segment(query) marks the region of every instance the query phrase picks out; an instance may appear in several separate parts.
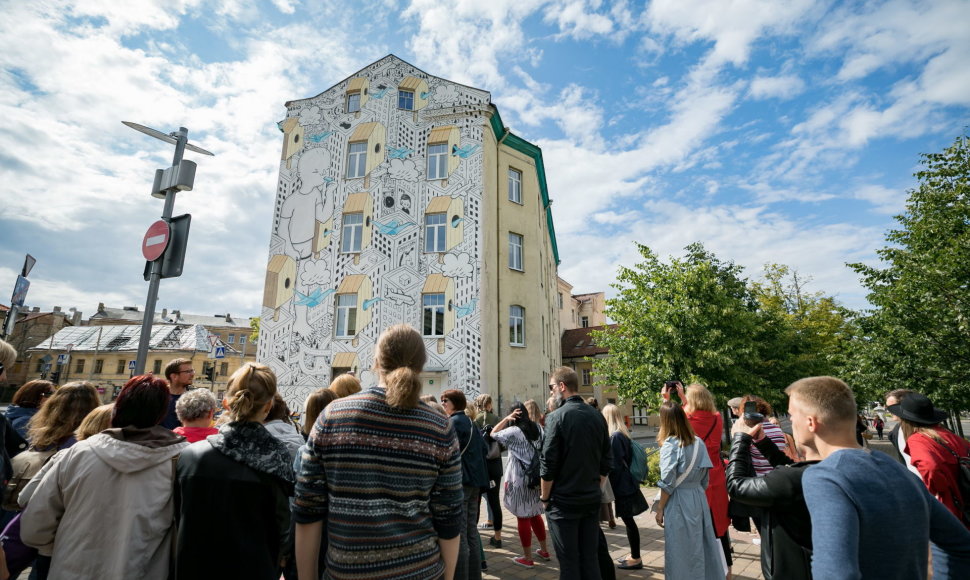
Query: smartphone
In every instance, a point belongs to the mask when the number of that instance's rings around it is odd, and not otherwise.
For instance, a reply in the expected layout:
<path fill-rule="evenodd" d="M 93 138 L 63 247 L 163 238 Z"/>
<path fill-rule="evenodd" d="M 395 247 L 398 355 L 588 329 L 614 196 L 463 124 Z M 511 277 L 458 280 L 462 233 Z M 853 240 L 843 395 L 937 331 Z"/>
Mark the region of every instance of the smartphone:
<path fill-rule="evenodd" d="M 669 380 L 671 381 L 665 381 L 664 384 L 664 388 L 671 392 L 676 392 L 678 381 L 674 380 Z"/>
<path fill-rule="evenodd" d="M 764 421 L 764 415 L 758 412 L 756 401 L 749 401 L 744 403 L 744 419 L 752 423 L 759 423 Z"/>

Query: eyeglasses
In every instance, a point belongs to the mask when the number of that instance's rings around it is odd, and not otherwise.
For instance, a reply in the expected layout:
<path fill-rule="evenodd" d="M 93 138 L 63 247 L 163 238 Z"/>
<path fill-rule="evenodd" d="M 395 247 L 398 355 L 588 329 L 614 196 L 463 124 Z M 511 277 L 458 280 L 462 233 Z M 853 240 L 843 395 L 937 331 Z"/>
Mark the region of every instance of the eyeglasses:
<path fill-rule="evenodd" d="M 559 383 L 552 383 L 548 385 L 550 391 L 557 387 Z"/>

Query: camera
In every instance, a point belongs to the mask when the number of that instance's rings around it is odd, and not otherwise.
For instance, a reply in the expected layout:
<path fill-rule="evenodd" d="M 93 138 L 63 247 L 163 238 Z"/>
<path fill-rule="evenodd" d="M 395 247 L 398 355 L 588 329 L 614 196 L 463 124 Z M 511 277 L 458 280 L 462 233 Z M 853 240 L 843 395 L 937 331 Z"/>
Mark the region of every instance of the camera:
<path fill-rule="evenodd" d="M 664 387 L 662 388 L 672 393 L 676 391 L 679 381 L 675 380 L 664 381 Z"/>
<path fill-rule="evenodd" d="M 765 417 L 762 413 L 758 412 L 756 401 L 749 401 L 744 403 L 743 416 L 746 422 L 752 426 L 755 424 L 763 422 Z"/>

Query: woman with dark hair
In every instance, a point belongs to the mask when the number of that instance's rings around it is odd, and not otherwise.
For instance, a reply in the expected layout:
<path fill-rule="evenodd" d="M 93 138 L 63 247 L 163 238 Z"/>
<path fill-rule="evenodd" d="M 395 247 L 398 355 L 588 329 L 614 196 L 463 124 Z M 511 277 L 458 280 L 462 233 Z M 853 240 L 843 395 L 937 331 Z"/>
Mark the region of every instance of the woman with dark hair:
<path fill-rule="evenodd" d="M 294 458 L 298 452 L 299 448 L 306 442 L 290 418 L 290 411 L 288 406 L 282 396 L 277 392 L 273 398 L 273 405 L 264 423 L 266 430 L 285 445 L 291 457 Z"/>
<path fill-rule="evenodd" d="M 962 497 L 959 486 L 959 468 L 958 457 L 970 457 L 970 443 L 941 425 L 947 415 L 945 411 L 937 410 L 930 399 L 920 393 L 911 393 L 899 402 L 886 408 L 899 419 L 902 435 L 905 442 L 904 452 L 908 455 L 930 493 L 934 496 L 970 530 L 970 521 L 966 520 L 962 508 L 970 499 Z"/>
<path fill-rule="evenodd" d="M 457 578 L 481 579 L 481 537 L 477 529 L 477 524 L 482 490 L 488 487 L 488 478 L 485 457 L 487 449 L 481 434 L 466 413 L 467 401 L 463 392 L 455 389 L 443 391 L 440 397 L 440 403 L 445 410 L 455 431 L 459 446 L 462 466 L 463 503 L 461 519 L 462 525 L 460 534 L 459 555 L 456 571 Z"/>
<path fill-rule="evenodd" d="M 660 497 L 653 505 L 656 521 L 664 530 L 664 542 L 665 580 L 723 580 L 728 570 L 720 544 L 715 536 L 705 492 L 712 463 L 703 441 L 696 436 L 681 406 L 674 401 L 666 401 L 660 407 L 660 427 L 656 441 L 661 442 L 660 455 L 661 478 L 658 482 Z"/>
<path fill-rule="evenodd" d="M 27 545 L 38 547 L 53 543 L 50 578 L 166 578 L 169 573 L 172 540 L 174 459 L 188 445 L 183 438 L 158 425 L 168 411 L 169 393 L 166 381 L 149 374 L 133 377 L 124 386 L 115 403 L 110 428 L 66 449 L 38 485 L 22 517 L 21 537 Z M 103 527 L 110 520 L 111 534 L 91 533 Z"/>
<path fill-rule="evenodd" d="M 788 444 L 784 433 L 780 427 L 768 421 L 763 421 L 762 430 L 764 435 L 773 441 L 781 452 L 788 454 Z M 774 468 L 765 456 L 755 447 L 751 449 L 751 458 L 755 473 L 758 477 L 762 477 L 774 469 Z M 757 412 L 761 414 L 766 418 L 774 414 L 771 406 L 763 398 L 753 395 L 746 395 L 742 398 L 741 405 L 742 413 L 746 403 L 751 402 L 756 402 Z M 760 520 L 756 519 L 756 523 Z"/>
<path fill-rule="evenodd" d="M 55 387 L 52 382 L 44 380 L 32 380 L 21 386 L 14 395 L 10 405 L 6 410 L 5 415 L 8 421 L 21 437 L 27 439 L 27 426 L 29 421 L 39 410 L 45 399 L 53 394 Z"/>
<path fill-rule="evenodd" d="M 285 445 L 271 434 L 264 426 L 277 394 L 276 376 L 268 366 L 250 362 L 240 367 L 229 379 L 223 404 L 231 420 L 219 427 L 219 433 L 189 446 L 179 457 L 176 487 L 179 523 L 176 556 L 176 577 L 180 579 L 239 578 L 274 580 L 280 578 L 281 562 L 289 548 L 289 502 L 294 480 L 291 457 Z M 233 558 L 214 558 L 212 554 L 233 554 Z"/>
<path fill-rule="evenodd" d="M 408 325 L 396 325 L 383 332 L 374 351 L 374 367 L 380 384 L 331 403 L 317 421 L 302 452 L 302 464 L 297 479 L 294 507 L 297 565 L 301 578 L 320 578 L 317 558 L 325 519 L 328 542 L 326 578 L 443 578 L 452 580 L 457 559 L 463 494 L 460 450 L 448 418 L 419 401 L 421 386 L 419 375 L 427 359 L 423 337 Z"/>
<path fill-rule="evenodd" d="M 505 506 L 517 519 L 519 537 L 523 555 L 513 559 L 516 564 L 531 569 L 534 565 L 531 548 L 533 532 L 541 546 L 534 553 L 545 561 L 550 560 L 546 539 L 546 532 L 542 516 L 542 506 L 539 500 L 539 486 L 530 489 L 526 470 L 534 455 L 538 453 L 542 446 L 542 439 L 539 428 L 531 419 L 523 403 L 516 402 L 511 406 L 509 414 L 505 417 L 492 429 L 491 436 L 507 448 L 509 457 L 503 502 Z"/>

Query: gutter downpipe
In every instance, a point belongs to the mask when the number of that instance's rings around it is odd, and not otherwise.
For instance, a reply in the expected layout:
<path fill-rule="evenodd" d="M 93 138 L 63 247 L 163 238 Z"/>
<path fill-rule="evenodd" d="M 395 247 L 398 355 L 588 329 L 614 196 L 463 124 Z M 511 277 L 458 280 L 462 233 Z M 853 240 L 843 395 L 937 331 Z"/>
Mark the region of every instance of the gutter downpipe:
<path fill-rule="evenodd" d="M 496 304 L 499 310 L 498 316 L 499 322 L 503 319 L 501 311 L 501 283 L 500 279 L 501 265 L 501 244 L 500 201 L 498 194 L 500 179 L 500 167 L 501 147 L 504 141 L 511 133 L 509 127 L 504 127 L 504 132 L 497 142 L 496 151 L 496 164 L 495 168 L 496 178 L 496 227 L 497 231 L 496 258 Z M 502 339 L 503 331 L 497 332 L 497 353 L 498 357 L 497 366 L 497 389 L 496 398 L 501 410 L 503 404 L 507 405 L 502 398 L 502 372 L 501 368 L 502 354 Z"/>

